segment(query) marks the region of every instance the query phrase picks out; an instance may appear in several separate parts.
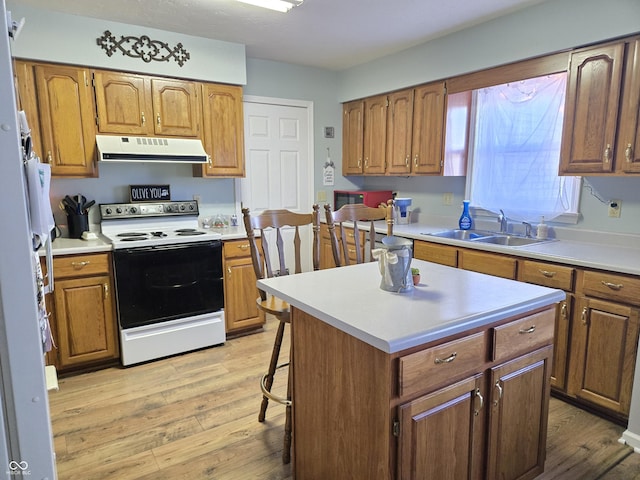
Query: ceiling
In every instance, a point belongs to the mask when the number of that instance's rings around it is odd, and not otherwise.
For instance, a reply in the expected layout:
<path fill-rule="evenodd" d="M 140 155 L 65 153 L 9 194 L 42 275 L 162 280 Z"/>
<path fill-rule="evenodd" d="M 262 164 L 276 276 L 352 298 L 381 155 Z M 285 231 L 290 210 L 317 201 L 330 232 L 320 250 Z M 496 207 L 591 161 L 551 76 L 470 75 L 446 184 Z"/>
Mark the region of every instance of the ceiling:
<path fill-rule="evenodd" d="M 65 13 L 154 28 L 162 30 L 244 44 L 247 57 L 271 60 L 335 70 L 341 70 L 391 54 L 461 29 L 540 3 L 544 0 L 305 0 L 303 4 L 284 14 L 229 0 L 8 0 L 8 4 L 15 3 Z"/>

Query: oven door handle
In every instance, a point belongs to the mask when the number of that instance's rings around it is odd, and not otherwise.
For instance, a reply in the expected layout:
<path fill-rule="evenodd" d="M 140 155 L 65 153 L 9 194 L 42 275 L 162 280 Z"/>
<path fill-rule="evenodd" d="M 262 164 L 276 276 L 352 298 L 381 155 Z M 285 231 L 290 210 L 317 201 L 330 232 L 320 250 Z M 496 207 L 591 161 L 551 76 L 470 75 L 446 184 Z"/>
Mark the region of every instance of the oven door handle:
<path fill-rule="evenodd" d="M 216 246 L 221 244 L 221 240 L 213 240 L 205 242 L 189 243 L 184 243 L 164 245 L 157 245 L 142 247 L 135 247 L 123 249 L 122 251 L 129 254 L 133 253 L 146 252 L 154 252 L 166 250 L 177 250 L 194 246 L 201 246 L 205 247 L 210 246 Z"/>

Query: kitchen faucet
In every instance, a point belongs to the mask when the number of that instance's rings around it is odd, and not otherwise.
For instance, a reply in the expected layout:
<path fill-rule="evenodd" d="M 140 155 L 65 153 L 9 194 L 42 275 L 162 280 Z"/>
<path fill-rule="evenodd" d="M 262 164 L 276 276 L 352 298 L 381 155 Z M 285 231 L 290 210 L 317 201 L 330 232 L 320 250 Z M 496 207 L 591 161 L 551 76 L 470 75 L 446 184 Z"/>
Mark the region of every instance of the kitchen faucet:
<path fill-rule="evenodd" d="M 500 213 L 498 217 L 498 221 L 500 224 L 500 233 L 507 233 L 508 225 L 507 218 L 502 209 L 499 209 Z"/>
<path fill-rule="evenodd" d="M 528 237 L 532 237 L 532 233 L 531 235 L 532 229 L 532 225 L 529 223 L 524 221 L 522 222 L 525 227 L 525 237 L 530 238 Z"/>

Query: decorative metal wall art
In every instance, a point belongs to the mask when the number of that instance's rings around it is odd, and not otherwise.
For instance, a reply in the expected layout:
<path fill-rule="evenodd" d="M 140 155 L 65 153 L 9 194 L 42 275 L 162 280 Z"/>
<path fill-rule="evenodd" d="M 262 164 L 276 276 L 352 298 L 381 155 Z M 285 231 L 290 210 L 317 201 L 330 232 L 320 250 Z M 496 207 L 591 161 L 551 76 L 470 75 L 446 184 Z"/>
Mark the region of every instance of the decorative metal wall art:
<path fill-rule="evenodd" d="M 139 37 L 131 36 L 120 36 L 119 40 L 107 30 L 101 37 L 97 38 L 97 43 L 106 53 L 110 58 L 118 49 L 125 55 L 134 58 L 139 58 L 149 64 L 152 60 L 168 62 L 172 57 L 181 68 L 190 58 L 190 54 L 183 47 L 182 43 L 178 43 L 173 49 L 166 43 L 158 40 L 151 40 L 148 36 L 144 35 Z"/>

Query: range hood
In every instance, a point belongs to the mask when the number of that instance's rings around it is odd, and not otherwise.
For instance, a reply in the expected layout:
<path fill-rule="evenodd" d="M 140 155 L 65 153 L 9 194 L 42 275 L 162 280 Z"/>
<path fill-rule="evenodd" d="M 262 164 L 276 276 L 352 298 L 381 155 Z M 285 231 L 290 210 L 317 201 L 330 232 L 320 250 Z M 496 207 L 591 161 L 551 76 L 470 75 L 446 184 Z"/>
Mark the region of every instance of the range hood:
<path fill-rule="evenodd" d="M 208 158 L 201 141 L 197 139 L 171 138 L 127 136 L 95 135 L 98 151 L 98 159 L 103 162 L 155 162 L 192 164 L 199 163 L 206 163 Z"/>

